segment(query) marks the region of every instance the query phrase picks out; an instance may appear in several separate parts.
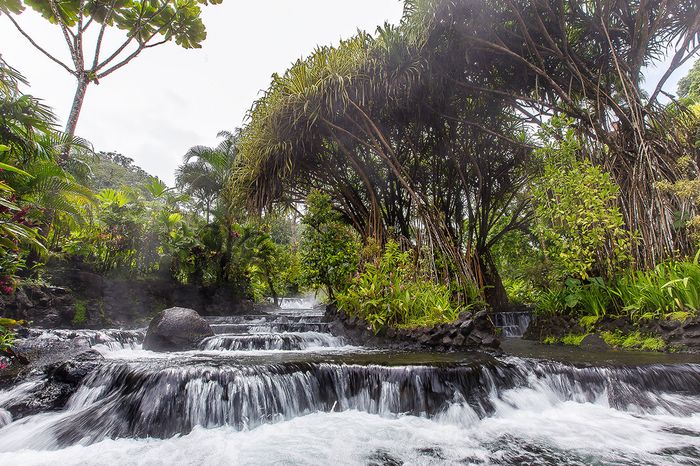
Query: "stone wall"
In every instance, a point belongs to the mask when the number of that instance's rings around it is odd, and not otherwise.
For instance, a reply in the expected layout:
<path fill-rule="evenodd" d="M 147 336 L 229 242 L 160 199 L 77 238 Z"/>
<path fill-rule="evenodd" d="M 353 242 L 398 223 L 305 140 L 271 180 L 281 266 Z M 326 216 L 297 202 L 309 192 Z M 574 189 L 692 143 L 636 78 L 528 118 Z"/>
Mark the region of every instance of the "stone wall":
<path fill-rule="evenodd" d="M 501 341 L 495 336 L 495 328 L 491 318 L 487 311 L 480 311 L 474 314 L 467 312 L 461 313 L 457 321 L 438 325 L 433 327 L 422 327 L 411 329 L 384 329 L 377 334 L 373 332 L 370 325 L 362 319 L 356 316 L 351 316 L 337 309 L 334 305 L 328 305 L 326 312 L 326 319 L 330 324 L 330 329 L 333 334 L 346 339 L 353 344 L 400 349 L 430 349 L 440 351 L 459 351 L 479 349 L 498 349 Z"/>

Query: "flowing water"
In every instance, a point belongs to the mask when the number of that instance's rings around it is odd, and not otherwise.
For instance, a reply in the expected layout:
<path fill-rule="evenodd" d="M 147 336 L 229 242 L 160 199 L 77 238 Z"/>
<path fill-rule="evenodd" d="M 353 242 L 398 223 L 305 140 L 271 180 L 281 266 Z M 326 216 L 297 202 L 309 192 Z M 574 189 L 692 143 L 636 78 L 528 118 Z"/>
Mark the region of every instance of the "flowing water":
<path fill-rule="evenodd" d="M 517 311 L 511 312 L 499 312 L 494 315 L 494 323 L 497 328 L 501 329 L 501 335 L 504 337 L 522 337 L 529 325 L 531 320 L 531 312 Z"/>
<path fill-rule="evenodd" d="M 222 464 L 362 464 L 385 465 L 408 464 L 700 464 L 700 364 L 693 362 L 626 364 L 603 361 L 594 364 L 555 362 L 540 357 L 492 356 L 484 354 L 393 352 L 356 347 L 328 333 L 321 312 L 294 301 L 277 312 L 264 315 L 208 318 L 216 335 L 204 341 L 197 351 L 164 354 L 141 350 L 139 343 L 143 333 L 118 331 L 89 332 L 46 331 L 41 338 L 81 338 L 106 356 L 106 361 L 84 379 L 63 410 L 38 414 L 13 421 L 1 407 L 9 400 L 36 389 L 42 382 L 39 376 L 0 395 L 0 465 L 148 464 L 167 465 Z"/>

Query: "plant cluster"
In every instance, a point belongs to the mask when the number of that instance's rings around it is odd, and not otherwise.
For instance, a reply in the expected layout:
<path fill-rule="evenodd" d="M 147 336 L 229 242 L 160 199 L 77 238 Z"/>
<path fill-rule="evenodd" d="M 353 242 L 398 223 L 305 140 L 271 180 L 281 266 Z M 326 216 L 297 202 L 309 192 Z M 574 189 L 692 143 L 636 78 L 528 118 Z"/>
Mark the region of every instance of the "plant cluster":
<path fill-rule="evenodd" d="M 410 251 L 402 251 L 397 243 L 391 240 L 386 243 L 383 251 L 379 256 L 364 263 L 348 288 L 336 296 L 339 309 L 362 318 L 370 324 L 376 333 L 386 327 L 404 327 L 408 328 L 433 325 L 456 320 L 460 312 L 466 308 L 454 304 L 450 291 L 447 287 L 420 276 L 414 265 L 415 261 Z"/>
<path fill-rule="evenodd" d="M 568 279 L 563 287 L 554 287 L 538 294 L 536 304 L 538 313 L 542 315 L 571 315 L 579 318 L 581 326 L 590 330 L 604 318 L 628 317 L 633 323 L 655 319 L 667 319 L 683 321 L 697 315 L 700 308 L 700 268 L 697 255 L 695 260 L 663 263 L 648 271 L 629 272 L 605 282 L 601 277 L 595 277 L 585 281 L 577 279 Z"/>

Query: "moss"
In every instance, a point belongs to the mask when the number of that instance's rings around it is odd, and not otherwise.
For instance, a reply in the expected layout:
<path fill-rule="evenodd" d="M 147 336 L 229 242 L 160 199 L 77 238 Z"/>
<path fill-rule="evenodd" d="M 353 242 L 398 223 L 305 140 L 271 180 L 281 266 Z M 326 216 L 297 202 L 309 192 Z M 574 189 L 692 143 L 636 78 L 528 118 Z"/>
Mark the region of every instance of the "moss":
<path fill-rule="evenodd" d="M 545 337 L 542 343 L 550 345 L 558 344 L 562 344 L 570 346 L 580 346 L 582 341 L 589 334 L 568 334 L 560 338 L 552 336 Z"/>
<path fill-rule="evenodd" d="M 548 345 L 552 345 L 560 343 L 560 339 L 556 337 L 552 336 L 546 336 L 542 341 L 543 343 Z"/>
<path fill-rule="evenodd" d="M 690 312 L 684 311 L 676 311 L 678 312 L 673 312 L 666 314 L 666 318 L 670 320 L 674 320 L 676 321 L 683 322 L 695 316 L 694 315 L 694 314 Z"/>
<path fill-rule="evenodd" d="M 72 325 L 77 326 L 85 324 L 87 320 L 87 307 L 85 302 L 80 300 L 76 300 L 74 307 L 74 316 L 72 320 Z"/>
<path fill-rule="evenodd" d="M 589 333 L 585 333 L 583 334 L 569 334 L 562 337 L 561 342 L 566 345 L 573 346 L 580 346 L 583 340 Z"/>
<path fill-rule="evenodd" d="M 663 351 L 667 349 L 667 344 L 662 338 L 649 335 L 643 335 L 638 331 L 627 334 L 618 331 L 616 332 L 602 332 L 601 336 L 608 345 L 615 348 L 620 348 L 628 350 L 651 351 Z"/>

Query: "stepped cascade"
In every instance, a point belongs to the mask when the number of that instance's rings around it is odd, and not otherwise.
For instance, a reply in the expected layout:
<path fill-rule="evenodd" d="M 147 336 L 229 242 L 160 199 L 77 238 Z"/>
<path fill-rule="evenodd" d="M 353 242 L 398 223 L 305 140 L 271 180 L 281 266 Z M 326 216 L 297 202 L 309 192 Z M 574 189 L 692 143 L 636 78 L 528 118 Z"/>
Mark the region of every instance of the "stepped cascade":
<path fill-rule="evenodd" d="M 354 346 L 330 333 L 322 311 L 301 300 L 286 300 L 280 309 L 257 315 L 206 318 L 215 333 L 192 352 L 156 353 L 141 349 L 144 330 L 111 330 L 103 331 L 33 330 L 32 339 L 78 341 L 104 356 L 59 409 L 27 414 L 21 411 L 22 402 L 51 387 L 51 377 L 36 373 L 21 384 L 0 393 L 0 464 L 131 464 L 160 461 L 175 464 L 227 463 L 344 464 L 519 464 L 543 460 L 556 464 L 696 464 L 700 459 L 700 363 L 619 365 L 614 363 L 578 364 L 504 355 L 381 350 Z M 516 316 L 500 316 L 499 326 L 516 334 L 522 323 Z"/>

